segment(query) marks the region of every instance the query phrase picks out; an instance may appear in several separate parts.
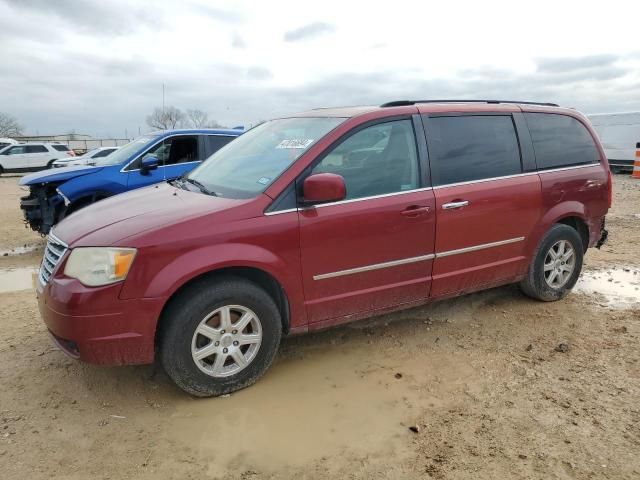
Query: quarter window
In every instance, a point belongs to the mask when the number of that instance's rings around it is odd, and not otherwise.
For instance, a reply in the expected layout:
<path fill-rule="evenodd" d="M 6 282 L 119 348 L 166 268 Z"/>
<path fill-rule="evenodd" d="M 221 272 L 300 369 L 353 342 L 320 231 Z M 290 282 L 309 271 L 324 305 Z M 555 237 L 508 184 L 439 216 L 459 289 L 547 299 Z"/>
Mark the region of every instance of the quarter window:
<path fill-rule="evenodd" d="M 511 116 L 491 115 L 474 115 L 472 116 L 454 116 L 432 117 L 427 120 L 427 133 L 430 152 L 433 182 L 434 186 L 499 177 L 517 174 L 522 172 L 521 160 L 518 141 Z"/>
<path fill-rule="evenodd" d="M 419 185 L 418 166 L 415 137 L 411 120 L 398 120 L 370 126 L 350 136 L 339 144 L 314 167 L 312 173 L 333 173 L 343 176 L 346 187 L 346 199 L 353 199 L 416 189 Z"/>
<path fill-rule="evenodd" d="M 567 115 L 539 113 L 524 113 L 525 118 L 531 134 L 538 168 L 543 169 L 573 166 L 600 162 L 600 156 L 594 141 L 588 130 L 576 119 Z"/>
<path fill-rule="evenodd" d="M 53 148 L 58 151 L 69 151 L 68 147 L 65 145 L 52 145 Z"/>

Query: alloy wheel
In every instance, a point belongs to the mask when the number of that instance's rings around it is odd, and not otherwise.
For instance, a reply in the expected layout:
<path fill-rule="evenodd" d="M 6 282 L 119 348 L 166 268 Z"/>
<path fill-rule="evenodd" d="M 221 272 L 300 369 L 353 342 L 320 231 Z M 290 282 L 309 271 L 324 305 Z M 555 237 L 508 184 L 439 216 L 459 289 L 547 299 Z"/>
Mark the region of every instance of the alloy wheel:
<path fill-rule="evenodd" d="M 199 324 L 195 331 L 192 339 L 191 352 L 193 360 L 201 371 L 210 376 L 219 378 L 226 377 L 236 374 L 245 369 L 255 357 L 260 347 L 262 340 L 262 326 L 258 317 L 253 311 L 246 307 L 238 305 L 228 305 L 219 308 L 208 314 Z"/>
<path fill-rule="evenodd" d="M 552 245 L 545 257 L 544 264 L 544 277 L 548 286 L 555 289 L 562 288 L 569 280 L 574 272 L 576 261 L 576 257 L 574 249 L 570 242 L 566 240 L 561 240 Z"/>

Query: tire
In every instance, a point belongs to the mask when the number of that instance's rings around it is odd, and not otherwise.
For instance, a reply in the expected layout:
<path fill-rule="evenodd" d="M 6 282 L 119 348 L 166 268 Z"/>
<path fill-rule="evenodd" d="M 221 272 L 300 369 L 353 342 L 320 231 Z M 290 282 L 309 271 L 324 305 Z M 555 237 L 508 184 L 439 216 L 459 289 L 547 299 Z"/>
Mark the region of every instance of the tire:
<path fill-rule="evenodd" d="M 251 385 L 264 374 L 275 358 L 282 334 L 281 316 L 275 302 L 264 290 L 254 283 L 238 277 L 226 277 L 215 281 L 207 280 L 196 283 L 173 299 L 162 315 L 159 343 L 159 359 L 168 376 L 185 392 L 198 397 L 218 396 L 236 391 Z M 232 329 L 243 319 L 245 314 L 255 319 L 240 331 Z M 193 351 L 203 351 L 207 347 L 212 353 L 199 361 L 195 359 Z M 227 307 L 230 313 L 227 317 L 232 323 L 225 328 L 220 322 Z M 236 360 L 239 351 L 247 363 L 243 368 Z M 251 334 L 253 343 L 236 346 L 237 343 L 248 341 Z M 206 331 L 207 336 L 196 333 L 197 329 Z M 261 339 L 257 344 L 255 340 L 259 335 Z"/>
<path fill-rule="evenodd" d="M 49 161 L 46 166 L 46 169 L 50 169 L 53 168 L 53 163 L 54 163 L 56 159 L 53 159 Z"/>
<path fill-rule="evenodd" d="M 541 241 L 535 252 L 526 277 L 520 283 L 521 290 L 528 296 L 535 299 L 548 302 L 559 300 L 567 295 L 575 285 L 580 274 L 583 262 L 584 248 L 581 237 L 575 229 L 563 224 L 555 224 L 546 234 Z M 574 253 L 566 259 L 564 264 L 553 259 L 552 247 L 556 256 L 567 257 L 569 245 Z M 564 255 L 558 255 L 559 246 L 564 244 Z M 548 271 L 545 271 L 545 261 L 547 266 Z M 571 266 L 571 272 L 566 270 Z M 557 275 L 552 276 L 555 270 Z M 572 260 L 573 264 L 569 265 Z"/>
<path fill-rule="evenodd" d="M 4 170 L 2 166 L 0 166 L 0 177 L 4 172 Z"/>

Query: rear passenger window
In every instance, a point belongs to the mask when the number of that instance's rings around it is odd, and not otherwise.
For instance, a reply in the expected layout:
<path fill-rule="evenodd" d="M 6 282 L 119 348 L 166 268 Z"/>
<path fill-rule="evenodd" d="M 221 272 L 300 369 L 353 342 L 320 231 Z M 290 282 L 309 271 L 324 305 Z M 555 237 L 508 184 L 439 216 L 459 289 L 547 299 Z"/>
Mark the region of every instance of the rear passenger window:
<path fill-rule="evenodd" d="M 206 135 L 207 147 L 207 157 L 214 154 L 216 152 L 221 148 L 233 140 L 235 137 L 231 136 L 215 135 Z"/>
<path fill-rule="evenodd" d="M 103 149 L 105 150 L 101 150 L 94 155 L 93 156 L 92 158 L 100 158 L 105 157 L 112 153 L 115 150 L 107 149 Z"/>
<path fill-rule="evenodd" d="M 314 167 L 312 173 L 333 173 L 343 176 L 346 188 L 346 199 L 355 199 L 416 189 L 419 184 L 415 137 L 411 120 L 398 120 L 375 125 L 363 129 L 345 139 L 326 155 L 319 164 Z"/>
<path fill-rule="evenodd" d="M 41 145 L 29 145 L 25 146 L 25 153 L 44 153 L 48 152 L 47 148 L 45 146 Z"/>
<path fill-rule="evenodd" d="M 599 162 L 600 156 L 593 139 L 584 125 L 573 117 L 565 115 L 540 113 L 524 113 L 527 124 L 531 134 L 538 168 L 544 169 L 574 166 Z"/>
<path fill-rule="evenodd" d="M 69 150 L 67 146 L 65 145 L 52 145 L 53 148 L 58 151 L 67 151 Z"/>
<path fill-rule="evenodd" d="M 519 145 L 511 116 L 489 115 L 475 115 L 473 116 L 454 116 L 432 117 L 427 120 L 427 134 L 431 159 L 432 176 L 434 186 L 485 179 L 522 173 Z"/>

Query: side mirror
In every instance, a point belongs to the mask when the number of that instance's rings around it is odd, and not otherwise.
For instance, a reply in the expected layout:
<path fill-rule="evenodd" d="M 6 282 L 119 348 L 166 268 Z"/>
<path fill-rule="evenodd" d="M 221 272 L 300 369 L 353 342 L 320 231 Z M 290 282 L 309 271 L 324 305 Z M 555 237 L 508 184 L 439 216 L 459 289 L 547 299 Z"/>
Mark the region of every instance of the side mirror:
<path fill-rule="evenodd" d="M 303 199 L 305 203 L 312 204 L 329 202 L 343 200 L 346 195 L 346 189 L 343 177 L 339 175 L 330 173 L 321 173 L 308 176 L 303 183 Z"/>
<path fill-rule="evenodd" d="M 143 175 L 148 175 L 150 171 L 154 170 L 158 168 L 159 162 L 158 157 L 154 155 L 147 155 L 142 159 L 140 167 L 140 173 Z"/>

